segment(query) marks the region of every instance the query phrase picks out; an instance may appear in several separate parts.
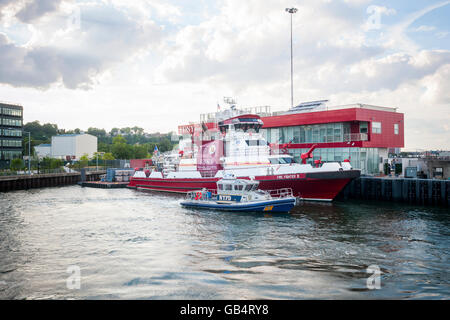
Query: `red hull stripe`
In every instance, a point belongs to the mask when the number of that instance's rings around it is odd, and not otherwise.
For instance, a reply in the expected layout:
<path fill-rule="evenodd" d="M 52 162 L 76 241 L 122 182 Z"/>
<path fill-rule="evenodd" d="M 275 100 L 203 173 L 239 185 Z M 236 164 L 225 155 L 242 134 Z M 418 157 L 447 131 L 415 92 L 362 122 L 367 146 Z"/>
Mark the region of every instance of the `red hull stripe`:
<path fill-rule="evenodd" d="M 167 186 L 163 186 L 147 185 L 138 185 L 135 187 L 142 188 L 156 188 L 158 189 L 167 188 Z M 197 190 L 200 188 L 196 187 L 174 187 L 170 186 L 170 189 L 174 189 L 191 190 Z"/>
<path fill-rule="evenodd" d="M 165 189 L 153 189 L 145 187 L 138 187 L 137 189 L 141 191 L 148 191 L 163 192 L 174 193 L 185 194 L 186 192 L 181 191 L 177 191 Z"/>

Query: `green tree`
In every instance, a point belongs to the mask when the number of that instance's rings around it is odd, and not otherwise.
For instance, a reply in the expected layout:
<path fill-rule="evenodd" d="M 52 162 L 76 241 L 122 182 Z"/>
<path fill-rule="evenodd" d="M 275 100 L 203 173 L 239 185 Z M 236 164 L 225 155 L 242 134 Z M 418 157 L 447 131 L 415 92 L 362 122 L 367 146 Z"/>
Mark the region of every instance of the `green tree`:
<path fill-rule="evenodd" d="M 165 138 L 158 144 L 158 148 L 161 153 L 172 150 L 173 147 L 171 141 L 167 138 Z"/>
<path fill-rule="evenodd" d="M 112 128 L 111 132 L 110 130 L 110 135 L 114 137 L 115 136 L 119 134 L 120 129 L 118 128 Z"/>
<path fill-rule="evenodd" d="M 104 139 L 106 136 L 106 131 L 103 129 L 96 128 L 90 127 L 87 131 L 87 133 L 92 135 L 95 136 L 100 139 Z"/>
<path fill-rule="evenodd" d="M 127 142 L 125 138 L 121 135 L 119 135 L 113 138 L 113 144 L 118 144 L 122 143 L 126 144 Z"/>
<path fill-rule="evenodd" d="M 84 155 L 80 157 L 79 162 L 80 167 L 82 167 L 83 168 L 88 166 L 89 160 L 88 154 L 82 154 Z"/>
<path fill-rule="evenodd" d="M 18 158 L 11 160 L 11 162 L 10 166 L 12 170 L 17 171 L 23 169 L 24 165 L 24 163 L 22 159 Z"/>
<path fill-rule="evenodd" d="M 62 160 L 60 159 L 51 159 L 50 162 L 50 169 L 57 169 L 63 166 L 64 164 Z"/>
<path fill-rule="evenodd" d="M 103 160 L 115 160 L 115 159 L 112 153 L 105 153 L 103 157 Z"/>
<path fill-rule="evenodd" d="M 99 142 L 98 145 L 98 151 L 100 152 L 104 152 L 106 153 L 111 152 L 111 144 L 109 143 L 110 144 L 103 142 Z"/>
<path fill-rule="evenodd" d="M 134 155 L 134 159 L 146 159 L 148 156 L 148 147 L 145 145 L 137 145 L 133 146 Z"/>
<path fill-rule="evenodd" d="M 113 139 L 112 152 L 113 156 L 117 159 L 131 159 L 133 156 L 133 148 L 132 146 L 127 144 L 126 139 L 120 135 L 118 135 Z"/>

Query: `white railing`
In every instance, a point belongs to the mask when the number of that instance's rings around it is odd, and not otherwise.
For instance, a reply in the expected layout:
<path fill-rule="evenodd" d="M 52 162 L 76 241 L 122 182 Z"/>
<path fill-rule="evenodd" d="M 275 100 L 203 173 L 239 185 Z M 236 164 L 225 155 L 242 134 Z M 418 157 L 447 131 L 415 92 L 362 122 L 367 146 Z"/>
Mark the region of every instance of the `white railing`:
<path fill-rule="evenodd" d="M 351 109 L 355 108 L 364 109 L 376 110 L 380 111 L 397 112 L 398 108 L 392 107 L 385 107 L 366 104 L 358 103 L 353 104 L 331 106 L 324 106 L 324 107 L 308 109 L 303 111 L 299 111 L 299 113 L 304 113 L 325 111 L 345 109 Z M 246 113 L 251 113 L 260 115 L 262 117 L 275 116 L 289 114 L 289 109 L 284 107 L 277 107 L 273 108 L 269 106 L 263 106 L 265 107 L 242 108 L 234 109 L 241 114 Z M 217 116 L 220 112 L 215 113 L 211 113 L 201 114 L 200 118 L 202 122 L 214 122 L 218 121 Z M 272 109 L 284 109 L 282 110 L 272 111 Z"/>
<path fill-rule="evenodd" d="M 208 201 L 212 199 L 217 197 L 217 190 L 207 189 L 206 190 L 202 189 L 202 190 L 188 192 L 186 196 L 186 200 L 187 200 Z"/>
<path fill-rule="evenodd" d="M 368 141 L 368 134 L 366 133 L 353 133 L 351 134 L 344 134 L 343 139 L 344 137 L 344 142 L 361 141 Z"/>
<path fill-rule="evenodd" d="M 218 194 L 217 190 L 207 189 L 203 189 L 201 190 L 188 192 L 186 196 L 186 200 L 188 200 L 207 201 L 213 199 L 217 199 Z M 283 189 L 269 190 L 259 190 L 261 191 L 273 198 L 283 198 L 294 197 L 293 194 L 293 190 L 290 188 L 281 188 Z"/>

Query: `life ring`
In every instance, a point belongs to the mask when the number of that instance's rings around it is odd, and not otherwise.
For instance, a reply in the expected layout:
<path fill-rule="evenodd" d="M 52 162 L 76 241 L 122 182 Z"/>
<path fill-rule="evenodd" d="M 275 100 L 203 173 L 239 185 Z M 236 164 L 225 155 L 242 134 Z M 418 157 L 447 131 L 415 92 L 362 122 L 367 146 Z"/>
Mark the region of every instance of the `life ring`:
<path fill-rule="evenodd" d="M 197 192 L 196 195 L 195 200 L 200 200 L 202 197 L 202 192 Z"/>

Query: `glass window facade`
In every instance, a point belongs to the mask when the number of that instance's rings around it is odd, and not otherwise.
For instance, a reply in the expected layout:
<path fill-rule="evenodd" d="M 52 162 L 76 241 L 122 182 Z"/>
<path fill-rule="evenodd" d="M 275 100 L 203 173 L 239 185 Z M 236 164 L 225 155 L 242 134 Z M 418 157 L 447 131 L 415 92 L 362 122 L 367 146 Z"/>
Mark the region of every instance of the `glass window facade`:
<path fill-rule="evenodd" d="M 20 130 L 2 129 L 0 129 L 0 135 L 2 135 L 6 137 L 22 137 L 22 131 Z"/>
<path fill-rule="evenodd" d="M 4 108 L 0 108 L 1 114 L 6 115 L 13 116 L 22 117 L 22 111 L 23 110 L 10 108 L 6 107 L 2 107 Z"/>
<path fill-rule="evenodd" d="M 3 160 L 12 160 L 18 158 L 22 158 L 22 151 L 2 151 L 1 154 Z"/>
<path fill-rule="evenodd" d="M 292 143 L 296 144 L 307 143 L 321 143 L 340 142 L 344 142 L 344 134 L 350 134 L 350 123 L 328 123 L 330 124 L 311 125 L 275 128 L 270 128 L 261 130 L 265 137 L 269 143 Z"/>
<path fill-rule="evenodd" d="M 2 140 L 1 142 L 1 146 L 4 147 L 22 147 L 22 141 L 20 140 Z"/>
<path fill-rule="evenodd" d="M 4 118 L 2 120 L 2 125 L 5 126 L 12 126 L 21 127 L 22 125 L 22 120 L 18 119 L 14 119 Z"/>
<path fill-rule="evenodd" d="M 322 162 L 341 162 L 349 158 L 353 168 L 360 169 L 362 174 L 380 174 L 380 153 L 379 148 L 346 147 L 338 148 L 321 148 L 321 143 L 339 143 L 353 141 L 353 139 L 362 139 L 356 141 L 366 141 L 370 129 L 373 133 L 382 134 L 382 128 L 381 122 L 373 122 L 370 124 L 364 120 L 359 123 L 359 135 L 357 131 L 352 133 L 351 122 L 346 122 L 311 125 L 261 129 L 261 132 L 269 143 L 282 144 L 288 143 L 297 144 L 309 144 L 318 143 L 318 146 L 313 153 L 314 158 L 307 161 L 314 166 L 314 161 L 322 158 Z M 302 148 L 295 149 L 290 147 L 289 152 L 294 158 L 296 162 L 301 163 L 301 154 L 306 152 L 310 149 Z M 399 124 L 394 125 L 394 133 L 399 135 Z M 360 137 L 361 134 L 366 134 L 366 140 Z"/>
<path fill-rule="evenodd" d="M 399 125 L 398 124 L 394 124 L 394 134 L 398 135 L 399 133 Z"/>

